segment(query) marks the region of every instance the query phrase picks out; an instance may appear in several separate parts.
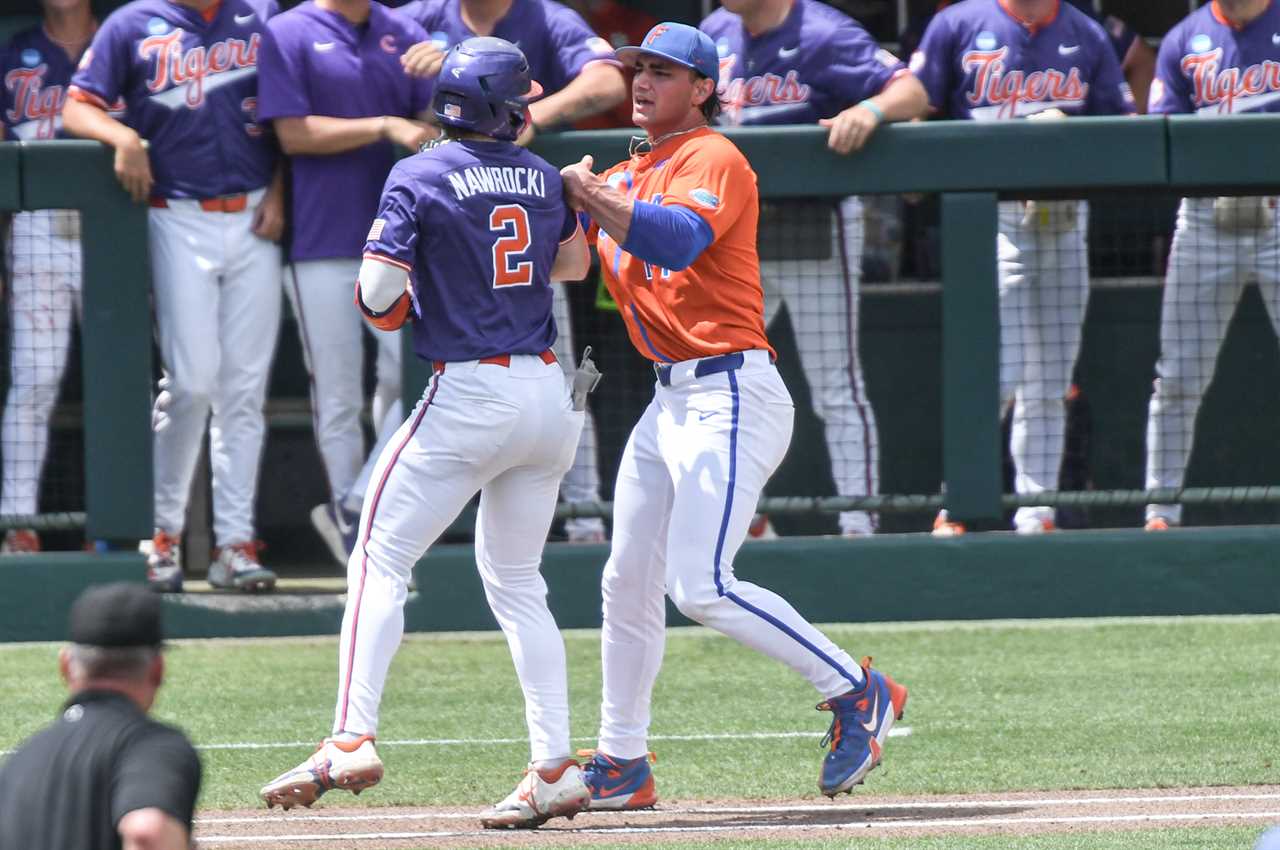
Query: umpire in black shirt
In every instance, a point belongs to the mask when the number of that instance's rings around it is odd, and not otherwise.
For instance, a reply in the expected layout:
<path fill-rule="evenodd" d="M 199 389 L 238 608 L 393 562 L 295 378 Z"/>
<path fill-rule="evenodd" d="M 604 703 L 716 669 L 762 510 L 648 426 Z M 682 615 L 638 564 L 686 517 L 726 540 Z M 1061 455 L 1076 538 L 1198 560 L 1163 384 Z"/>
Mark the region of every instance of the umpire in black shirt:
<path fill-rule="evenodd" d="M 191 825 L 202 769 L 194 748 L 179 730 L 156 722 L 147 717 L 164 677 L 160 597 L 140 584 L 117 583 L 93 586 L 80 595 L 70 612 L 70 644 L 59 652 L 59 668 L 71 694 L 57 721 L 28 740 L 0 766 L 0 850 L 185 850 L 191 846 Z"/>

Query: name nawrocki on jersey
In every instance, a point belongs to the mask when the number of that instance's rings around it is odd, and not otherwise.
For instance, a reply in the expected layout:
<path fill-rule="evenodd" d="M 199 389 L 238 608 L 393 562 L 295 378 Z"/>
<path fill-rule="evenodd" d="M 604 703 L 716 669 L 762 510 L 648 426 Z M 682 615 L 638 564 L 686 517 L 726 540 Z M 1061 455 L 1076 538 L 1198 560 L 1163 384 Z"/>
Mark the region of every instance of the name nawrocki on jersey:
<path fill-rule="evenodd" d="M 474 166 L 445 174 L 459 201 L 478 193 L 502 193 L 532 195 L 545 199 L 545 176 L 539 169 L 531 167 L 487 166 Z"/>

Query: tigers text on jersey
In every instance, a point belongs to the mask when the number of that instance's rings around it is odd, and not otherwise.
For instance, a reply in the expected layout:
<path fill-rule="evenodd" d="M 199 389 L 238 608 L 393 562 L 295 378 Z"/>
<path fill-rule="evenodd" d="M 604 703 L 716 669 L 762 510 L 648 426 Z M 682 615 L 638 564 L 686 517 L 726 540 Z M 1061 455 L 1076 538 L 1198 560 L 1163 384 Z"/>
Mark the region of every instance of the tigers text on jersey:
<path fill-rule="evenodd" d="M 763 322 L 763 299 L 756 242 L 759 207 L 756 175 L 739 150 L 725 137 L 705 127 L 669 138 L 651 151 L 634 155 L 603 174 L 608 183 L 634 200 L 688 207 L 704 219 L 712 228 L 714 240 L 686 269 L 676 271 L 655 267 L 630 254 L 602 229 L 597 233 L 597 247 L 607 287 L 622 312 L 630 339 L 641 354 L 657 362 L 674 362 L 753 349 L 770 349 Z"/>
<path fill-rule="evenodd" d="M 612 46 L 594 33 L 577 12 L 553 0 L 514 0 L 505 15 L 497 21 L 490 35 L 508 40 L 521 49 L 529 63 L 531 76 L 542 85 L 547 94 L 554 94 L 575 79 L 588 64 L 602 61 L 617 65 Z M 428 32 L 431 40 L 443 51 L 461 42 L 476 35 L 462 19 L 459 0 L 426 0 L 408 4 L 397 11 L 413 18 Z"/>
<path fill-rule="evenodd" d="M 1200 8 L 1176 25 L 1162 41 L 1150 97 L 1150 112 L 1155 113 L 1193 113 L 1203 116 L 1229 115 L 1245 112 L 1280 112 L 1280 3 L 1273 0 L 1262 14 L 1244 27 L 1237 27 L 1226 18 L 1215 0 L 1211 4 Z"/>
<path fill-rule="evenodd" d="M 5 130 L 4 138 L 24 141 L 45 140 L 62 137 L 61 112 L 67 88 L 75 69 L 76 59 L 72 59 L 65 50 L 50 39 L 43 26 L 36 26 L 15 35 L 0 53 L 0 76 L 3 80 L 3 87 L 0 91 L 0 111 Z"/>
<path fill-rule="evenodd" d="M 165 0 L 135 0 L 114 11 L 99 28 L 72 79 L 71 93 L 105 109 L 123 97 L 127 110 L 123 120 L 150 143 L 150 163 L 155 180 L 154 195 L 169 198 L 209 198 L 261 188 L 270 181 L 276 162 L 275 148 L 257 122 L 257 60 L 262 30 L 278 7 L 275 0 L 223 0 L 207 21 L 198 10 Z"/>
<path fill-rule="evenodd" d="M 817 0 L 796 0 L 782 25 L 753 38 L 746 30 L 740 17 L 720 7 L 698 26 L 715 41 L 719 56 L 721 100 L 725 107 L 723 124 L 775 124 L 816 123 L 819 119 L 832 117 L 846 108 L 881 93 L 892 80 L 909 71 L 894 55 L 881 48 L 856 21 Z"/>
<path fill-rule="evenodd" d="M 352 118 L 388 115 L 411 118 L 430 108 L 433 81 L 407 76 L 399 59 L 411 45 L 427 38 L 412 21 L 374 1 L 369 7 L 369 19 L 362 25 L 355 25 L 339 13 L 305 1 L 272 20 L 264 37 L 261 62 L 260 115 L 263 120 L 312 115 Z M 357 258 L 378 202 L 378 191 L 397 156 L 390 141 L 380 141 L 354 149 L 328 155 L 299 155 L 289 158 L 293 181 L 293 238 L 289 257 L 294 261 L 333 258 Z"/>
<path fill-rule="evenodd" d="M 507 141 L 453 141 L 396 163 L 387 180 L 364 253 L 410 270 L 414 281 L 414 349 L 423 359 L 450 362 L 473 360 L 504 354 L 537 354 L 551 348 L 557 333 L 551 310 L 552 294 L 549 274 L 561 242 L 577 233 L 577 218 L 564 202 L 560 172 L 535 155 Z"/>
<path fill-rule="evenodd" d="M 942 10 L 932 20 L 909 66 L 925 86 L 932 107 L 946 117 L 986 121 L 1019 118 L 1056 108 L 1069 115 L 1131 114 L 1136 111 L 1134 100 L 1103 27 L 1072 5 L 1059 2 L 1049 22 L 1034 27 L 1019 19 L 1001 0 L 970 0 Z"/>

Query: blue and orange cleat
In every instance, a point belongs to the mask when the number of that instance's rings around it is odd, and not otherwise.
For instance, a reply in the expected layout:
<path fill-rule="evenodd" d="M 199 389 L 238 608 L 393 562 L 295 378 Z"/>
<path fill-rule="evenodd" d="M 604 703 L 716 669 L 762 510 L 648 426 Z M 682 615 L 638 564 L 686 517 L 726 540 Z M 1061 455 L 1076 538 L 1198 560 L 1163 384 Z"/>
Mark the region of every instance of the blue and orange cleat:
<path fill-rule="evenodd" d="M 823 747 L 829 745 L 830 749 L 823 761 L 819 784 L 821 792 L 830 797 L 843 792 L 851 793 L 854 786 L 863 782 L 867 774 L 880 763 L 885 742 L 895 721 L 902 718 L 909 691 L 886 675 L 871 668 L 872 658 L 864 657 L 860 663 L 865 677 L 862 688 L 824 701 L 816 706 L 818 710 L 834 712 L 832 724 L 822 742 Z"/>
<path fill-rule="evenodd" d="M 592 758 L 583 768 L 583 778 L 591 792 L 590 811 L 617 811 L 653 808 L 658 801 L 653 776 L 648 762 L 657 758 L 651 753 L 631 760 L 619 760 L 593 750 L 580 750 L 577 755 Z"/>

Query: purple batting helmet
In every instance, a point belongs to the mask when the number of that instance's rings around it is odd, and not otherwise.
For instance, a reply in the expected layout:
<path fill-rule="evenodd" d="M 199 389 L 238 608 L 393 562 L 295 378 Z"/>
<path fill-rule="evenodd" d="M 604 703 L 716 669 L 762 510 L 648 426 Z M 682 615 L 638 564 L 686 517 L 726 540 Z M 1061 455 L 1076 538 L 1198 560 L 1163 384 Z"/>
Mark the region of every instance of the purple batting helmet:
<path fill-rule="evenodd" d="M 493 37 L 473 37 L 458 43 L 446 56 L 437 79 L 432 104 L 434 113 L 441 123 L 504 140 L 514 140 L 525 126 L 528 101 L 542 94 L 542 87 L 532 79 L 527 59 L 519 48 L 504 39 Z"/>

